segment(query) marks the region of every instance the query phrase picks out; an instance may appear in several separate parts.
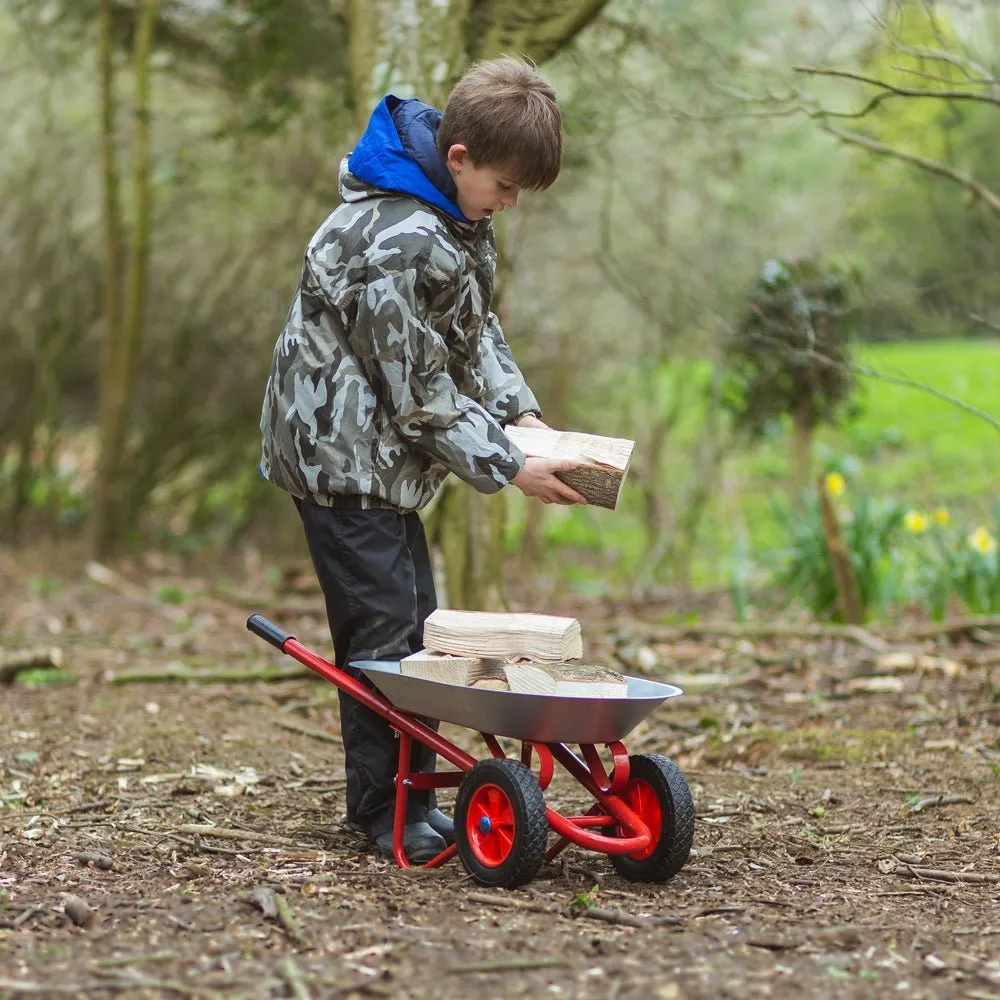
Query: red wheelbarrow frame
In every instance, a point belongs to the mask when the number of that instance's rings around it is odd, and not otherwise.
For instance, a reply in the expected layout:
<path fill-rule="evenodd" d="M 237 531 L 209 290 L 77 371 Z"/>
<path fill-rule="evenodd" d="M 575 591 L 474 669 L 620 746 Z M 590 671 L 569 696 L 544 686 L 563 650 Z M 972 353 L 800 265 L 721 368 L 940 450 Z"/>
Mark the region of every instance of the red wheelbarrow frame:
<path fill-rule="evenodd" d="M 399 867 L 411 867 L 402 848 L 408 794 L 411 789 L 434 789 L 458 786 L 466 773 L 479 761 L 412 716 L 400 710 L 378 692 L 369 688 L 256 613 L 247 620 L 248 629 L 386 719 L 400 736 L 399 757 L 396 777 L 393 853 Z M 609 855 L 633 855 L 648 851 L 652 843 L 652 832 L 639 816 L 619 796 L 629 783 L 629 755 L 621 741 L 605 744 L 613 757 L 613 769 L 609 777 L 595 744 L 580 744 L 585 761 L 581 761 L 566 744 L 522 741 L 521 762 L 530 767 L 533 753 L 539 755 L 538 783 L 543 792 L 549 785 L 554 773 L 554 761 L 558 761 L 597 801 L 583 816 L 565 816 L 546 806 L 546 816 L 550 828 L 560 837 L 545 853 L 545 860 L 550 860 L 571 844 Z M 440 772 L 411 772 L 410 757 L 413 738 L 418 740 L 460 770 Z M 458 848 L 454 843 L 421 867 L 436 868 L 455 855 Z M 507 758 L 494 734 L 479 733 L 494 758 Z M 590 828 L 618 826 L 616 837 L 590 832 Z"/>

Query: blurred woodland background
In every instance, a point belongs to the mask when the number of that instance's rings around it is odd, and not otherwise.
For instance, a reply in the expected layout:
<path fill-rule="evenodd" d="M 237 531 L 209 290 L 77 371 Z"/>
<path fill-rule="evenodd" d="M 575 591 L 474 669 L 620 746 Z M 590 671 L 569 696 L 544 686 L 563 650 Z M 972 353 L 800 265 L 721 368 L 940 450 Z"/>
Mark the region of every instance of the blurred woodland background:
<path fill-rule="evenodd" d="M 568 136 L 560 181 L 503 219 L 499 315 L 550 425 L 636 439 L 636 454 L 620 510 L 548 509 L 511 495 L 488 501 L 453 486 L 427 512 L 448 603 L 468 607 L 500 604 L 511 581 L 538 598 L 659 595 L 695 589 L 724 593 L 735 618 L 786 607 L 842 619 L 1000 612 L 1000 422 L 1000 7 L 987 0 L 0 0 L 0 542 L 17 546 L 46 539 L 85 544 L 94 557 L 147 549 L 211 560 L 233 551 L 257 553 L 263 564 L 303 549 L 291 503 L 257 476 L 259 410 L 270 355 L 297 279 L 305 242 L 337 201 L 337 166 L 385 91 L 440 103 L 469 63 L 506 52 L 530 56 L 558 89 Z M 854 581 L 846 584 L 831 551 L 840 544 Z"/>

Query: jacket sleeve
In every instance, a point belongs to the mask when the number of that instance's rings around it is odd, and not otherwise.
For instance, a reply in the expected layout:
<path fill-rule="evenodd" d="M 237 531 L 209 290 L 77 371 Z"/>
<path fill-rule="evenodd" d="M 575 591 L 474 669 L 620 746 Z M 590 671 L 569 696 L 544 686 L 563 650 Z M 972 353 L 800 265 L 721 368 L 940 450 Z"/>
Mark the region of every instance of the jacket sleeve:
<path fill-rule="evenodd" d="M 414 447 L 432 456 L 481 493 L 494 493 L 509 483 L 520 471 L 526 458 L 506 436 L 495 418 L 473 399 L 461 393 L 448 370 L 449 354 L 444 336 L 449 327 L 458 284 L 458 274 L 443 266 L 441 260 L 411 259 L 400 262 L 389 266 L 384 258 L 368 266 L 366 279 L 356 298 L 356 313 L 350 326 L 350 346 L 397 432 Z"/>
<path fill-rule="evenodd" d="M 525 413 L 532 412 L 540 416 L 541 412 L 536 398 L 528 386 L 507 345 L 498 317 L 491 310 L 482 333 L 476 366 L 486 388 L 484 407 L 501 424 L 510 424 Z"/>

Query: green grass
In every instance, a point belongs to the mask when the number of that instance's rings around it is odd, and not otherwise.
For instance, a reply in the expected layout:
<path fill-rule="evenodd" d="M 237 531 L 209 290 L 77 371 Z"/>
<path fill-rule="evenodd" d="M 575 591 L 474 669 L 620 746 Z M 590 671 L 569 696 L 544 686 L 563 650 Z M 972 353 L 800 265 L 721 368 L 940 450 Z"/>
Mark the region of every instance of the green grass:
<path fill-rule="evenodd" d="M 943 505 L 958 519 L 992 522 L 992 510 L 1000 500 L 1000 433 L 983 419 L 924 391 L 863 377 L 858 402 L 860 413 L 836 427 L 822 429 L 817 436 L 814 452 L 817 472 L 835 465 L 846 473 L 850 490 L 864 490 L 878 496 L 892 496 L 911 509 L 929 510 Z M 941 341 L 865 346 L 859 353 L 859 363 L 878 371 L 919 382 L 952 395 L 1000 418 L 1000 342 Z M 790 436 L 787 432 L 739 457 L 734 464 L 740 481 L 740 503 L 757 558 L 783 543 L 773 513 L 773 497 L 787 490 L 790 477 Z"/>
<path fill-rule="evenodd" d="M 854 414 L 835 427 L 820 430 L 815 443 L 816 472 L 835 467 L 846 473 L 849 490 L 896 498 L 909 509 L 928 511 L 944 505 L 958 524 L 994 523 L 994 510 L 1000 502 L 1000 432 L 983 419 L 926 392 L 862 376 Z M 713 497 L 705 513 L 692 569 L 695 586 L 728 585 L 736 563 L 737 539 L 744 533 L 748 540 L 748 557 L 760 577 L 787 541 L 775 512 L 775 504 L 789 498 L 791 439 L 789 427 L 778 427 L 768 439 L 730 458 L 724 488 Z M 581 556 L 568 583 L 582 595 L 628 581 L 649 547 L 641 527 L 637 479 L 628 482 L 618 512 L 572 508 L 549 512 L 544 533 L 550 545 L 574 550 Z M 1000 418 L 1000 340 L 962 340 L 869 345 L 859 350 L 858 363 L 887 374 L 925 384 Z M 670 443 L 672 458 L 664 473 L 674 483 L 688 477 L 690 447 L 704 418 L 704 396 L 695 395 Z M 655 388 L 658 406 L 668 405 L 670 386 L 707 380 L 707 366 L 688 363 L 686 376 L 679 381 L 666 371 Z M 650 395 L 649 382 L 643 391 L 640 373 L 625 385 L 619 374 L 607 393 L 614 399 Z M 642 439 L 639 415 L 601 432 Z M 628 411 L 613 400 L 606 412 Z M 639 467 L 644 460 L 638 453 L 634 460 Z"/>
<path fill-rule="evenodd" d="M 936 502 L 977 506 L 979 501 L 996 501 L 1000 495 L 1000 433 L 986 421 L 946 401 L 917 390 L 870 379 L 864 379 L 863 413 L 843 430 L 822 434 L 819 443 L 879 459 L 866 464 L 866 474 L 883 489 L 910 494 L 927 505 Z M 904 377 L 950 394 L 1000 420 L 1000 341 L 946 341 L 941 342 L 867 346 L 860 354 L 859 363 L 891 375 Z M 901 439 L 898 448 L 869 450 L 887 428 L 897 428 Z"/>

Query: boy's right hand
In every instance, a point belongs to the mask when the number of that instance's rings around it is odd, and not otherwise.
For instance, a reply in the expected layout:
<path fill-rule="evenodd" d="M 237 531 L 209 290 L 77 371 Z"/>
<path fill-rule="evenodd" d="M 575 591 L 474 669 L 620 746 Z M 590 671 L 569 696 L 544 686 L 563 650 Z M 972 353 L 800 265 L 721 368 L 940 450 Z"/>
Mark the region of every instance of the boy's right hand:
<path fill-rule="evenodd" d="M 527 457 L 524 466 L 511 483 L 519 488 L 526 496 L 539 498 L 543 503 L 554 503 L 566 505 L 578 503 L 583 504 L 588 503 L 579 493 L 556 477 L 554 473 L 571 471 L 580 467 L 582 463 L 567 459 L 549 459 L 537 457 Z"/>

